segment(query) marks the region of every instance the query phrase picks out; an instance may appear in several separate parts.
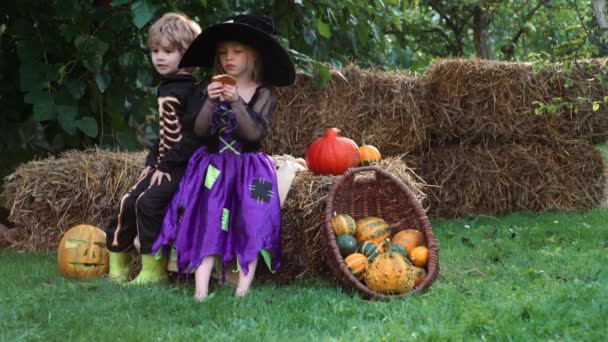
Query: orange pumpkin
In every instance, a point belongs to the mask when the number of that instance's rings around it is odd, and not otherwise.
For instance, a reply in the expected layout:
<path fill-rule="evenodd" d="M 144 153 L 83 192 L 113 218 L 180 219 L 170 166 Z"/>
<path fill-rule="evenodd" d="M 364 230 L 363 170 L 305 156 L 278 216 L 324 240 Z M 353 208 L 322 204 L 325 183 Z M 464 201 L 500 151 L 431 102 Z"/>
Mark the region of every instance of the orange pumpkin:
<path fill-rule="evenodd" d="M 379 293 L 392 294 L 401 294 L 407 292 L 415 286 L 415 280 L 411 263 L 399 254 L 391 251 L 378 255 L 369 266 L 366 273 L 366 284 L 370 289 Z"/>
<path fill-rule="evenodd" d="M 376 162 L 381 160 L 381 155 L 378 149 L 375 147 L 371 145 L 363 145 L 358 148 L 360 160 L 362 165 L 368 165 L 372 163 L 370 162 Z"/>
<path fill-rule="evenodd" d="M 315 173 L 320 174 L 324 174 L 339 175 L 345 172 L 348 168 L 353 167 L 359 164 L 359 157 L 358 146 L 353 140 L 343 137 L 338 136 L 340 130 L 336 128 L 329 128 L 323 137 L 315 140 L 308 148 L 305 157 L 308 168 Z"/>
<path fill-rule="evenodd" d="M 408 253 L 416 247 L 421 245 L 425 245 L 425 240 L 423 234 L 419 231 L 415 229 L 405 229 L 395 234 L 391 240 L 391 245 L 401 245 L 406 248 L 406 250 Z"/>
<path fill-rule="evenodd" d="M 429 252 L 428 248 L 424 246 L 418 246 L 413 249 L 408 253 L 408 257 L 412 263 L 413 264 L 417 266 L 422 266 L 422 267 L 426 266 L 428 262 Z"/>
<path fill-rule="evenodd" d="M 427 275 L 427 273 L 426 269 L 423 268 L 418 266 L 412 266 L 414 275 L 415 285 L 416 286 L 423 282 Z"/>
<path fill-rule="evenodd" d="M 354 276 L 360 280 L 364 278 L 369 264 L 368 258 L 364 255 L 359 253 L 354 253 L 347 256 L 344 260 L 345 264 L 346 264 L 348 269 L 352 272 Z"/>
<path fill-rule="evenodd" d="M 107 273 L 109 256 L 106 246 L 106 235 L 104 231 L 96 227 L 90 225 L 82 224 L 71 228 L 65 233 L 60 242 L 58 249 L 58 264 L 61 272 L 65 277 L 74 278 L 80 278 L 97 277 Z"/>
<path fill-rule="evenodd" d="M 376 217 L 367 217 L 357 221 L 357 227 L 355 232 L 355 236 L 359 244 L 365 241 L 370 241 L 374 242 L 379 245 L 386 239 L 390 237 L 391 229 L 392 228 L 387 222 L 380 218 Z"/>

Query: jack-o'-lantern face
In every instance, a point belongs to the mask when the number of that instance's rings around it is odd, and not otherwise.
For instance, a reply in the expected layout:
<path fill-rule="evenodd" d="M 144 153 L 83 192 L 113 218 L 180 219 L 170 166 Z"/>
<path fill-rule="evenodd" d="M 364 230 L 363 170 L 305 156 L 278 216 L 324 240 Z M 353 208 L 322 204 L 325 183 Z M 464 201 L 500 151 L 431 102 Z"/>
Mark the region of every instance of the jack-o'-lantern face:
<path fill-rule="evenodd" d="M 60 242 L 58 249 L 58 262 L 61 273 L 66 277 L 75 278 L 84 278 L 100 276 L 108 272 L 109 255 L 106 246 L 106 234 L 99 228 L 89 225 L 79 225 L 72 228 L 65 233 Z"/>

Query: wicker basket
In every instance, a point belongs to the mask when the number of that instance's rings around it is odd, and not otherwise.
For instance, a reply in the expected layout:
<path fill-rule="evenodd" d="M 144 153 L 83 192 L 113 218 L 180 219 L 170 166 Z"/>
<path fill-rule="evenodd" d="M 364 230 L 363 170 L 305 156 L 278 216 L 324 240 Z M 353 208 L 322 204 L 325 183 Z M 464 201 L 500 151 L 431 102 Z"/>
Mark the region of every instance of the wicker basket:
<path fill-rule="evenodd" d="M 331 270 L 345 288 L 358 290 L 364 297 L 380 299 L 398 298 L 421 291 L 429 287 L 437 278 L 439 274 L 439 244 L 433 233 L 428 219 L 424 210 L 416 198 L 406 185 L 396 177 L 377 166 L 366 166 L 347 170 L 342 176 L 337 179 L 328 195 L 325 216 L 325 231 L 327 247 L 327 256 L 326 260 Z M 395 295 L 382 294 L 369 289 L 366 285 L 358 280 L 348 269 L 339 250 L 331 222 L 334 213 L 344 213 L 350 215 L 356 220 L 370 216 L 380 217 L 390 223 L 401 223 L 395 230 L 399 231 L 408 228 L 416 229 L 423 233 L 429 250 L 429 259 L 427 267 L 427 276 L 424 281 L 410 291 L 403 294 Z"/>

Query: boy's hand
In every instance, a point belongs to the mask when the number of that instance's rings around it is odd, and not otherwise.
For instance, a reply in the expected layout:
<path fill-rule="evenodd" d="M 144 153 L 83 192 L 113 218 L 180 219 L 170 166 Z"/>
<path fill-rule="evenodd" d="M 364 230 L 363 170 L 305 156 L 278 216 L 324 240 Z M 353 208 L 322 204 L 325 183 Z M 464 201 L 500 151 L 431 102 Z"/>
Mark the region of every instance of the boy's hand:
<path fill-rule="evenodd" d="M 166 177 L 168 181 L 171 181 L 171 177 L 170 174 L 157 170 L 156 169 L 151 178 L 149 188 L 153 186 L 154 185 L 161 185 L 162 181 L 163 183 L 163 178 L 165 178 Z"/>
<path fill-rule="evenodd" d="M 138 183 L 144 179 L 150 173 L 153 168 L 152 166 L 146 166 L 142 171 L 138 177 L 137 182 Z"/>
<path fill-rule="evenodd" d="M 238 100 L 239 99 L 239 95 L 238 95 L 236 86 L 235 86 L 224 84 L 223 89 L 222 96 L 228 101 L 233 102 Z"/>
<path fill-rule="evenodd" d="M 208 95 L 210 99 L 219 99 L 222 94 L 223 88 L 223 83 L 219 82 L 213 82 L 208 85 L 207 90 Z"/>

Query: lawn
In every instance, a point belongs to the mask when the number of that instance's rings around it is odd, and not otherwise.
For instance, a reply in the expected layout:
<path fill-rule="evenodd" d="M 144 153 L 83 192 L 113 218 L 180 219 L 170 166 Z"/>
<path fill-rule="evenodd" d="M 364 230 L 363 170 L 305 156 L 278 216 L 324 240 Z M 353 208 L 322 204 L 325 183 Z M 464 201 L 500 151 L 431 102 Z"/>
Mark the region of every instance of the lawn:
<path fill-rule="evenodd" d="M 425 293 L 385 302 L 363 300 L 358 294 L 344 292 L 333 280 L 303 279 L 288 286 L 277 286 L 271 282 L 255 283 L 253 292 L 245 299 L 237 299 L 230 288 L 214 286 L 212 296 L 204 303 L 194 302 L 192 284 L 183 282 L 143 287 L 119 286 L 102 279 L 87 282 L 63 279 L 58 269 L 54 253 L 30 254 L 0 249 L 0 341 L 31 340 L 211 340 L 404 340 L 504 340 L 523 341 L 544 340 L 606 341 L 608 336 L 608 207 L 601 207 L 582 213 L 513 214 L 499 217 L 473 217 L 457 220 L 435 220 L 431 223 L 440 243 L 441 276 Z M 599 147 L 608 155 L 608 147 Z"/>
<path fill-rule="evenodd" d="M 423 294 L 386 302 L 367 301 L 354 294 L 342 291 L 333 281 L 305 279 L 288 286 L 277 286 L 269 282 L 256 284 L 250 296 L 244 299 L 233 298 L 231 289 L 216 286 L 212 297 L 203 304 L 192 300 L 193 289 L 190 283 L 176 283 L 143 287 L 126 287 L 112 284 L 102 279 L 89 282 L 67 280 L 60 275 L 54 254 L 25 254 L 7 250 L 0 251 L 0 289 L 0 340 L 143 340 L 158 339 L 183 340 L 195 338 L 209 340 L 276 340 L 291 339 L 353 340 L 484 340 L 606 340 L 608 336 L 608 229 L 608 208 L 598 208 L 585 213 L 550 213 L 539 215 L 521 213 L 495 218 L 479 217 L 456 220 L 432 221 L 434 230 L 441 244 L 441 276 L 433 286 Z"/>

